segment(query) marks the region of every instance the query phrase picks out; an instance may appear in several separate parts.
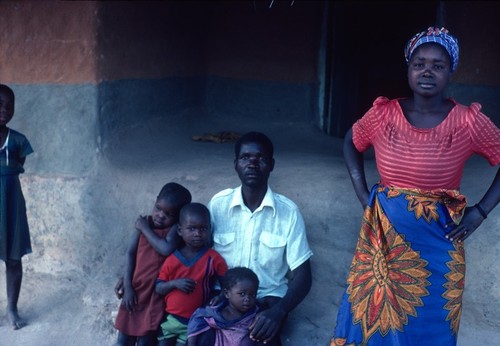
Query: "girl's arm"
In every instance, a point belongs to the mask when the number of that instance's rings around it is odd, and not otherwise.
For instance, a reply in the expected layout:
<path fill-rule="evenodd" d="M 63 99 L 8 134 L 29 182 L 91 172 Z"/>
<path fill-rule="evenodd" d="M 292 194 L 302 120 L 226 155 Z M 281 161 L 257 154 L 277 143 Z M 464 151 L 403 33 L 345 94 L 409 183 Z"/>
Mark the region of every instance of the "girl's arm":
<path fill-rule="evenodd" d="M 369 198 L 370 193 L 369 192 L 365 175 L 363 154 L 356 149 L 352 140 L 352 127 L 346 134 L 344 141 L 343 149 L 344 157 L 348 171 L 349 171 L 350 178 L 358 198 L 361 203 L 363 208 L 367 206 Z"/>
<path fill-rule="evenodd" d="M 140 233 L 134 232 L 132 235 L 129 246 L 127 250 L 126 259 L 125 272 L 123 280 L 123 287 L 124 291 L 123 296 L 123 303 L 126 307 L 128 311 L 134 311 L 135 304 L 137 303 L 137 299 L 132 284 L 133 274 L 135 269 L 136 263 L 136 257 Z"/>
<path fill-rule="evenodd" d="M 178 248 L 179 244 L 181 243 L 181 239 L 177 232 L 177 225 L 173 225 L 165 238 L 160 237 L 153 231 L 149 225 L 147 218 L 142 216 L 137 219 L 135 226 L 137 230 L 141 232 L 146 238 L 151 245 L 156 251 L 164 256 L 168 256 L 169 255 Z"/>
<path fill-rule="evenodd" d="M 478 204 L 482 211 L 487 215 L 497 206 L 500 201 L 500 166 L 497 170 L 496 175 L 492 183 L 487 191 L 483 197 Z M 476 207 L 477 209 L 477 204 Z"/>

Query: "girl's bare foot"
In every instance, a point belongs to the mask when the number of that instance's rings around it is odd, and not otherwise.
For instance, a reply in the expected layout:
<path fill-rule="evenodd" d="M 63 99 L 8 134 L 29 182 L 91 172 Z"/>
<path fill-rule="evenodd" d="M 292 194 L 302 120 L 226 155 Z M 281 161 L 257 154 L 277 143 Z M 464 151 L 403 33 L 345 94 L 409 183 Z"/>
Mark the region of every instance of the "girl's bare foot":
<path fill-rule="evenodd" d="M 18 311 L 8 310 L 7 315 L 13 329 L 16 330 L 20 329 L 27 325 L 27 322 L 20 317 L 17 312 Z"/>

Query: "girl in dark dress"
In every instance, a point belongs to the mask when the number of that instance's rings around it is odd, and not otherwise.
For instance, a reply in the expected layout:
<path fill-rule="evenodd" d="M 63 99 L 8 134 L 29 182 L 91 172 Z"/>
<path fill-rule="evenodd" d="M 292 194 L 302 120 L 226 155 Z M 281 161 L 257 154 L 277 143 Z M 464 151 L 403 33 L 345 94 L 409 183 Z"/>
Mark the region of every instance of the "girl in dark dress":
<path fill-rule="evenodd" d="M 13 329 L 19 329 L 25 326 L 27 322 L 18 316 L 17 304 L 20 292 L 23 272 L 21 259 L 24 255 L 32 252 L 26 212 L 26 206 L 18 175 L 24 172 L 23 166 L 27 155 L 31 154 L 33 150 L 27 138 L 22 134 L 6 126 L 14 116 L 14 104 L 15 98 L 13 90 L 6 85 L 0 84 L 0 257 L 6 264 L 7 302 L 7 314 Z"/>

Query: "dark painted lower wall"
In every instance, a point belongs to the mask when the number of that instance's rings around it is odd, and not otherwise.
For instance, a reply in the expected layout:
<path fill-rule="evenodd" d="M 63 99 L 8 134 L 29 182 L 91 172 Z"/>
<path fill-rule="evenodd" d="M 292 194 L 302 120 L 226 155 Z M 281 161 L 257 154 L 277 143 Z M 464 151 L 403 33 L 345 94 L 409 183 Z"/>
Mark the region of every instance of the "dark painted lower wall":
<path fill-rule="evenodd" d="M 227 114 L 236 113 L 241 116 L 273 123 L 285 122 L 312 121 L 317 117 L 317 92 L 319 85 L 310 83 L 293 83 L 257 80 L 246 80 L 211 76 L 207 78 L 205 96 L 205 106 L 210 110 Z"/>
<path fill-rule="evenodd" d="M 130 136 L 135 145 L 141 145 L 140 137 L 149 131 L 143 126 L 155 126 L 158 132 L 158 123 L 165 128 L 165 137 L 172 131 L 180 131 L 178 123 L 205 131 L 212 131 L 216 128 L 228 131 L 247 119 L 262 120 L 263 125 L 267 124 L 271 126 L 279 123 L 312 122 L 317 115 L 317 86 L 310 84 L 291 83 L 267 81 L 255 81 L 221 77 L 177 77 L 155 80 L 125 80 L 102 83 L 99 87 L 98 100 L 99 107 L 98 116 L 99 134 L 104 155 L 111 161 L 120 164 L 111 156 L 126 149 L 116 147 L 115 136 Z M 182 119 L 184 111 L 198 107 L 198 112 L 186 114 L 190 119 Z M 228 126 L 225 130 L 219 126 Z"/>
<path fill-rule="evenodd" d="M 451 83 L 448 87 L 447 93 L 454 98 L 460 103 L 468 105 L 473 102 L 479 102 L 482 106 L 481 111 L 493 120 L 498 127 L 500 127 L 500 86 L 486 86 L 468 85 L 456 83 Z"/>
<path fill-rule="evenodd" d="M 66 85 L 48 84 L 37 84 L 23 85 L 9 84 L 16 96 L 15 114 L 8 126 L 19 131 L 27 136 L 35 152 L 27 158 L 26 172 L 35 172 L 39 175 L 86 176 L 93 169 L 98 155 L 97 89 L 95 85 L 89 84 Z"/>
<path fill-rule="evenodd" d="M 147 122 L 153 118 L 164 117 L 167 122 L 169 116 L 180 112 L 185 109 L 202 105 L 204 85 L 204 79 L 196 77 L 171 77 L 173 78 L 141 80 L 137 79 L 131 80 L 122 80 L 100 83 L 98 92 L 99 104 L 99 125 L 103 148 L 106 149 L 106 144 L 116 132 L 124 128 Z"/>

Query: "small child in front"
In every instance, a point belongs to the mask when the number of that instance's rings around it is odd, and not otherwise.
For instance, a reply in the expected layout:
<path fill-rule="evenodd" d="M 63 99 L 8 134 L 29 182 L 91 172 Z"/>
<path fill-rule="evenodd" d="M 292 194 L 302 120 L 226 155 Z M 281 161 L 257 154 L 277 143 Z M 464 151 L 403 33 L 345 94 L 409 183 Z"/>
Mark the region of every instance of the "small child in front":
<path fill-rule="evenodd" d="M 200 308 L 196 310 L 190 319 L 188 325 L 188 346 L 247 346 L 264 345 L 250 339 L 249 334 L 249 327 L 254 321 L 258 308 L 256 304 L 256 296 L 259 285 L 259 280 L 257 276 L 251 269 L 243 267 L 235 267 L 227 271 L 222 281 L 222 290 L 226 300 L 216 306 L 209 306 Z"/>
<path fill-rule="evenodd" d="M 186 188 L 179 184 L 172 182 L 164 185 L 156 199 L 151 215 L 146 217 L 140 216 L 135 223 L 136 230 L 132 235 L 126 257 L 126 265 L 124 277 L 117 285 L 117 294 L 122 300 L 115 322 L 115 327 L 119 330 L 117 345 L 124 346 L 138 345 L 143 346 L 156 346 L 158 329 L 163 316 L 164 306 L 163 297 L 155 292 L 155 284 L 160 269 L 167 255 L 175 249 L 178 244 L 175 226 L 178 222 L 179 213 L 182 207 L 191 201 L 191 194 Z M 150 244 L 145 234 L 149 232 L 156 235 L 161 241 L 163 248 L 161 252 Z"/>
<path fill-rule="evenodd" d="M 185 345 L 187 340 L 187 323 L 193 312 L 198 308 L 209 302 L 212 288 L 216 280 L 220 280 L 227 270 L 227 264 L 219 253 L 208 247 L 211 236 L 211 222 L 209 210 L 206 206 L 200 203 L 190 203 L 182 208 L 179 217 L 178 233 L 182 237 L 184 245 L 167 257 L 161 269 L 156 285 L 156 292 L 165 296 L 165 318 L 160 327 L 159 339 L 159 346 Z"/>

